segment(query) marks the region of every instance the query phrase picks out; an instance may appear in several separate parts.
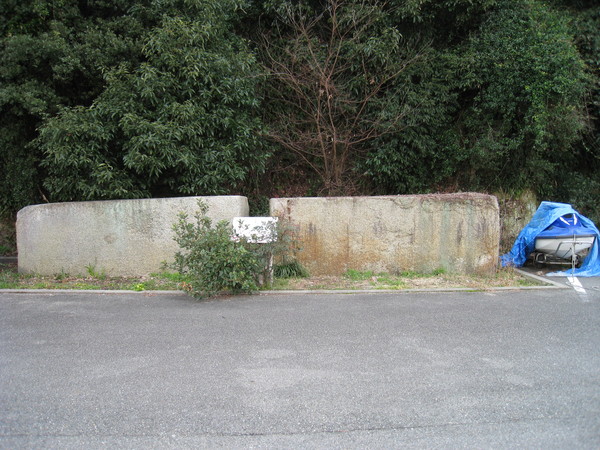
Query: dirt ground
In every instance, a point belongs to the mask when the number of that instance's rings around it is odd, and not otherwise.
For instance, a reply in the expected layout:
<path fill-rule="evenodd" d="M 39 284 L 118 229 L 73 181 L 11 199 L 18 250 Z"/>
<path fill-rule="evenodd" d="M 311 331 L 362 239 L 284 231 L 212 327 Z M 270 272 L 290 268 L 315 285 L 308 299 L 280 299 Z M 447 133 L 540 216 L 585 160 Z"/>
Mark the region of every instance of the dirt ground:
<path fill-rule="evenodd" d="M 497 287 L 507 287 L 530 286 L 538 283 L 510 269 L 502 269 L 496 275 L 487 277 L 450 274 L 427 275 L 423 274 L 406 274 L 402 275 L 374 274 L 367 276 L 352 277 L 347 275 L 341 276 L 314 276 L 306 278 L 296 278 L 284 280 L 276 280 L 275 288 L 297 290 L 326 289 L 427 289 L 454 288 L 485 289 Z"/>
<path fill-rule="evenodd" d="M 271 288 L 277 290 L 324 290 L 422 289 L 464 288 L 477 290 L 490 289 L 497 287 L 512 287 L 529 286 L 538 284 L 530 278 L 526 277 L 511 269 L 502 269 L 493 276 L 483 277 L 441 273 L 437 274 L 428 274 L 408 273 L 396 275 L 355 272 L 340 276 L 315 276 L 303 278 L 276 279 Z M 143 277 L 129 277 L 85 276 L 79 277 L 62 274 L 51 276 L 18 275 L 16 263 L 1 263 L 0 268 L 0 288 L 47 289 L 113 289 L 136 290 L 174 290 L 182 288 L 180 281 L 159 274 Z"/>

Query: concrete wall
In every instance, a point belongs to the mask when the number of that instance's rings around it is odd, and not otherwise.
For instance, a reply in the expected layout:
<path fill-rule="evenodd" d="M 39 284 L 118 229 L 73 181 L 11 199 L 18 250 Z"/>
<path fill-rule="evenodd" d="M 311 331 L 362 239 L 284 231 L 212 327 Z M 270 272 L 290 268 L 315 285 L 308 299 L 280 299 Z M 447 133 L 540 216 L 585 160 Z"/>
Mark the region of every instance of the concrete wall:
<path fill-rule="evenodd" d="M 500 243 L 500 253 L 502 254 L 510 251 L 517 237 L 522 230 L 529 222 L 540 204 L 533 192 L 529 191 L 525 191 L 517 196 L 509 196 L 502 192 L 495 194 L 498 199 L 500 215 L 501 232 Z"/>
<path fill-rule="evenodd" d="M 209 205 L 208 215 L 214 220 L 230 220 L 236 216 L 247 216 L 249 212 L 246 197 L 234 196 L 216 196 L 212 197 L 195 197 L 63 203 L 28 206 L 19 212 L 17 218 L 18 263 L 20 272 L 51 275 L 63 272 L 70 274 L 86 274 L 88 265 L 99 273 L 103 272 L 108 275 L 125 276 L 143 275 L 159 271 L 161 262 L 167 260 L 171 261 L 178 248 L 173 239 L 172 225 L 177 221 L 179 211 L 186 211 L 191 217 L 197 209 L 197 201 L 201 198 Z"/>
<path fill-rule="evenodd" d="M 408 270 L 427 272 L 440 268 L 453 273 L 491 274 L 496 270 L 499 250 L 499 211 L 496 197 L 481 194 L 461 193 L 462 194 L 362 197 L 305 198 L 290 198 L 272 199 L 270 203 L 271 213 L 288 219 L 298 227 L 302 249 L 299 258 L 312 275 L 339 275 L 350 269 L 392 273 Z"/>

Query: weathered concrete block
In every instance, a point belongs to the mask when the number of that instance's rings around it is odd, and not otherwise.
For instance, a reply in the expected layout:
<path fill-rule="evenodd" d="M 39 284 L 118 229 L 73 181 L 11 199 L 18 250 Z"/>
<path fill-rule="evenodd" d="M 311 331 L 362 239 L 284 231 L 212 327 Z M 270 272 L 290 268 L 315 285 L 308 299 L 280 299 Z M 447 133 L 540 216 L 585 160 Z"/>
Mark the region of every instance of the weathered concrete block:
<path fill-rule="evenodd" d="M 511 195 L 501 192 L 494 195 L 498 198 L 501 230 L 500 235 L 500 253 L 502 254 L 510 251 L 517 237 L 522 230 L 530 221 L 537 209 L 540 203 L 533 192 L 529 191 L 524 191 L 517 196 Z"/>
<path fill-rule="evenodd" d="M 466 273 L 491 274 L 496 270 L 499 250 L 499 212 L 497 198 L 488 195 L 472 193 L 401 196 L 308 198 L 288 198 L 272 199 L 270 203 L 271 214 L 286 218 L 299 227 L 299 236 L 303 250 L 299 255 L 299 259 L 313 275 L 340 275 L 348 269 L 392 273 L 406 271 L 429 272 L 440 268 L 452 273 Z"/>
<path fill-rule="evenodd" d="M 179 212 L 185 212 L 192 216 L 198 209 L 198 199 L 204 200 L 209 207 L 208 214 L 214 221 L 229 220 L 236 216 L 248 216 L 248 198 L 239 196 L 213 196 L 207 197 L 193 197 L 60 203 L 29 206 L 19 211 L 17 218 L 17 239 L 19 272 L 51 275 L 59 273 L 85 274 L 88 267 L 94 267 L 95 271 L 117 276 L 137 276 L 159 271 L 162 260 L 171 261 L 178 247 L 173 238 L 172 225 L 177 221 Z"/>

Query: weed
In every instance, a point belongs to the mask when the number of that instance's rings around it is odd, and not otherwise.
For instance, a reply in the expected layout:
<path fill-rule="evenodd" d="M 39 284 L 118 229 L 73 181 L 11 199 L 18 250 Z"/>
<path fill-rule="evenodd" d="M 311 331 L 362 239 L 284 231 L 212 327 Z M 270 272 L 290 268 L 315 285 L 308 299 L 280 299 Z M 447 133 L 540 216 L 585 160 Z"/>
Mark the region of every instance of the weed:
<path fill-rule="evenodd" d="M 90 277 L 100 280 L 106 280 L 107 276 L 106 272 L 103 270 L 99 272 L 96 269 L 96 268 L 95 264 L 89 264 L 85 266 L 87 272 Z"/>
<path fill-rule="evenodd" d="M 371 271 L 360 271 L 352 269 L 348 269 L 344 274 L 344 277 L 350 280 L 355 281 L 362 281 L 371 279 L 376 275 Z"/>
<path fill-rule="evenodd" d="M 374 287 L 377 290 L 399 290 L 406 289 L 409 287 L 406 283 L 399 281 L 397 283 L 378 285 Z"/>
<path fill-rule="evenodd" d="M 69 274 L 65 273 L 62 269 L 61 272 L 56 274 L 53 278 L 57 281 L 62 281 L 68 278 L 69 278 Z"/>
<path fill-rule="evenodd" d="M 150 276 L 154 278 L 174 282 L 185 282 L 189 281 L 189 276 L 185 275 L 178 272 L 168 272 L 164 271 L 159 273 L 152 273 Z"/>
<path fill-rule="evenodd" d="M 73 286 L 73 288 L 81 290 L 94 290 L 98 289 L 98 286 L 93 284 L 80 282 L 79 283 L 75 283 Z"/>
<path fill-rule="evenodd" d="M 303 265 L 297 261 L 291 261 L 287 263 L 278 264 L 274 266 L 274 276 L 277 278 L 305 278 L 309 277 L 309 273 Z"/>
<path fill-rule="evenodd" d="M 396 289 L 403 289 L 407 287 L 407 283 L 403 280 L 397 277 L 392 276 L 387 274 L 381 274 L 380 276 L 376 277 L 376 281 L 371 283 L 378 285 L 378 288 L 383 289 L 393 288 Z"/>
<path fill-rule="evenodd" d="M 10 266 L 0 264 L 0 289 L 13 289 L 18 286 L 19 276 L 14 270 L 11 270 Z"/>
<path fill-rule="evenodd" d="M 446 274 L 446 270 L 442 268 L 438 268 L 430 272 L 419 272 L 410 270 L 402 271 L 398 274 L 400 277 L 412 279 L 415 278 L 425 278 L 439 276 Z"/>
<path fill-rule="evenodd" d="M 0 276 L 0 289 L 14 289 L 18 288 L 19 284 L 18 281 L 11 280 L 9 279 L 5 279 L 4 277 Z"/>
<path fill-rule="evenodd" d="M 408 287 L 405 279 L 411 279 L 432 277 L 441 275 L 445 273 L 444 269 L 438 269 L 430 273 L 423 273 L 412 271 L 403 271 L 396 275 L 392 275 L 387 273 L 376 273 L 372 271 L 361 271 L 349 269 L 344 273 L 343 277 L 353 282 L 370 281 L 370 285 L 380 289 L 388 289 L 386 288 L 400 289 Z"/>
<path fill-rule="evenodd" d="M 0 264 L 0 289 L 88 289 L 100 290 L 104 289 L 127 290 L 175 290 L 181 288 L 181 283 L 156 276 L 145 277 L 132 279 L 133 278 L 109 277 L 104 274 L 97 275 L 94 270 L 90 270 L 97 278 L 73 277 L 63 272 L 50 276 L 43 276 L 32 274 L 19 274 L 16 269 L 15 265 Z M 172 278 L 176 279 L 178 275 L 174 274 Z"/>

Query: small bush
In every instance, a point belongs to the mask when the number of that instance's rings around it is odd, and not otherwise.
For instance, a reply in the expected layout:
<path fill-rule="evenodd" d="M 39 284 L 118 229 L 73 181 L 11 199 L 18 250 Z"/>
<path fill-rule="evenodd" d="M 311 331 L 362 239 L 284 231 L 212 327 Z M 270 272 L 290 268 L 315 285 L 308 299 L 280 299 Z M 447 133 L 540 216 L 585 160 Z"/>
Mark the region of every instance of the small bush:
<path fill-rule="evenodd" d="M 191 294 L 200 298 L 214 295 L 220 291 L 243 292 L 251 292 L 258 289 L 254 274 L 260 271 L 259 259 L 240 241 L 232 241 L 231 236 L 231 227 L 226 221 L 219 222 L 213 226 L 211 219 L 205 215 L 209 207 L 203 202 L 199 200 L 199 210 L 195 215 L 195 222 L 188 222 L 187 214 L 181 213 L 178 221 L 173 227 L 175 234 L 175 240 L 181 249 L 175 255 L 175 262 L 170 266 L 182 274 L 188 275 L 188 288 Z"/>
<path fill-rule="evenodd" d="M 200 298 L 214 295 L 222 291 L 228 291 L 234 293 L 249 293 L 257 290 L 262 286 L 270 284 L 272 264 L 275 260 L 274 272 L 279 276 L 286 272 L 290 276 L 308 276 L 307 272 L 295 259 L 295 255 L 298 250 L 296 235 L 292 227 L 285 221 L 279 220 L 273 225 L 274 229 L 263 229 L 255 228 L 251 230 L 258 236 L 274 236 L 273 242 L 263 243 L 254 243 L 254 233 L 250 239 L 233 235 L 232 227 L 226 220 L 214 224 L 207 215 L 208 207 L 204 201 L 198 201 L 199 211 L 194 215 L 195 221 L 190 223 L 186 214 L 181 213 L 178 221 L 173 227 L 176 241 L 180 248 L 175 257 L 175 262 L 166 266 L 179 272 L 186 280 L 185 289 L 195 296 Z"/>

